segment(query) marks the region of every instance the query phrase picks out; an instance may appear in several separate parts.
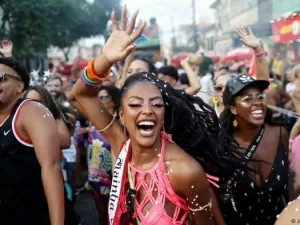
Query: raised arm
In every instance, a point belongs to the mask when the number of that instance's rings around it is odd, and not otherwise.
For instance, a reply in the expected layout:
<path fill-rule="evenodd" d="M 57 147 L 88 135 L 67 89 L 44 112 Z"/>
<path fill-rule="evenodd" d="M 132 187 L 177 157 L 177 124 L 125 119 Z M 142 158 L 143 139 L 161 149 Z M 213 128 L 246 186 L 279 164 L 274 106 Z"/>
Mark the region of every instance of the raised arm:
<path fill-rule="evenodd" d="M 256 72 L 256 79 L 259 80 L 269 80 L 269 70 L 268 63 L 266 59 L 265 54 L 263 47 L 262 42 L 254 36 L 250 28 L 249 28 L 247 32 L 245 28 L 240 28 L 236 30 L 236 31 L 239 36 L 241 41 L 247 46 L 253 49 L 255 54 L 256 69 L 255 74 Z"/>
<path fill-rule="evenodd" d="M 134 50 L 135 46 L 133 43 L 139 36 L 142 32 L 146 24 L 141 24 L 137 30 L 134 31 L 136 19 L 138 12 L 134 14 L 129 24 L 126 23 L 126 7 L 122 8 L 121 21 L 118 26 L 114 10 L 111 14 L 111 18 L 113 26 L 113 32 L 102 50 L 102 54 L 100 56 L 89 62 L 87 68 L 82 72 L 81 77 L 74 86 L 70 95 L 70 99 L 75 107 L 77 106 L 78 110 L 84 114 L 92 123 L 101 133 L 110 144 L 116 156 L 119 154 L 120 149 L 123 138 L 123 130 L 120 123 L 114 119 L 114 118 L 105 108 L 98 97 L 98 88 L 102 81 L 106 79 L 109 73 L 110 67 L 115 63 L 124 59 Z"/>

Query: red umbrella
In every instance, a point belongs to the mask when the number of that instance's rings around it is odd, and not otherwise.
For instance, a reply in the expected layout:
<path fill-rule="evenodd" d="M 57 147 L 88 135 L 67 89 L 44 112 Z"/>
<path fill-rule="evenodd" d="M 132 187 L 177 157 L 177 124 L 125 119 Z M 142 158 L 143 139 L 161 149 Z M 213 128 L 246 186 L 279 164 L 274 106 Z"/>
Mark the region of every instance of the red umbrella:
<path fill-rule="evenodd" d="M 240 47 L 242 48 L 237 48 L 232 50 L 228 52 L 224 59 L 224 61 L 232 61 L 236 60 L 236 61 L 248 59 L 251 59 L 253 55 L 253 50 L 251 48 L 245 47 Z"/>
<path fill-rule="evenodd" d="M 232 71 L 237 71 L 238 68 L 242 66 L 245 66 L 245 62 L 244 61 L 240 61 L 238 62 L 237 62 L 230 66 L 229 70 Z"/>
<path fill-rule="evenodd" d="M 186 58 L 188 56 L 192 55 L 192 53 L 190 52 L 181 52 L 176 54 L 172 57 L 171 61 L 171 65 L 177 68 L 181 66 L 180 62 Z"/>
<path fill-rule="evenodd" d="M 220 60 L 220 56 L 216 54 L 216 53 L 212 51 L 209 51 L 205 53 L 205 57 L 206 56 L 212 59 L 213 62 L 216 63 Z"/>

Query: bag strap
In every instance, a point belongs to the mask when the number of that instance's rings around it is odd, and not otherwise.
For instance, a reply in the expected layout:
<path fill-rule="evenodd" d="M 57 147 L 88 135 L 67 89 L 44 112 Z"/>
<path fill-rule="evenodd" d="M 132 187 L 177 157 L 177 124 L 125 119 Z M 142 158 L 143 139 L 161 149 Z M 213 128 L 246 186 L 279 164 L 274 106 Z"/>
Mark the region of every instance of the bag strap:
<path fill-rule="evenodd" d="M 132 177 L 129 162 L 128 164 L 128 169 L 127 174 L 129 183 L 129 187 L 132 189 L 134 189 L 134 186 Z M 138 220 L 138 215 L 136 215 L 136 221 L 138 225 L 141 225 L 141 223 L 139 219 Z M 135 208 L 134 211 L 136 211 Z"/>
<path fill-rule="evenodd" d="M 250 160 L 257 148 L 263 136 L 265 128 L 262 126 L 258 134 L 253 140 L 246 151 L 242 160 L 242 163 L 245 167 Z M 232 185 L 235 178 L 234 175 L 230 177 L 226 184 L 226 193 L 224 198 L 227 198 L 223 200 L 225 200 L 229 198 L 231 199 L 229 199 L 232 204 L 234 211 L 238 212 L 237 211 L 237 210 L 233 197 L 231 190 Z M 238 169 L 237 170 L 238 172 Z"/>
<path fill-rule="evenodd" d="M 247 150 L 244 155 L 244 157 L 242 161 L 242 164 L 245 165 L 248 163 L 256 150 L 263 136 L 265 128 L 264 127 L 263 125 L 260 129 L 260 130 L 258 134 L 253 140 L 249 146 Z"/>

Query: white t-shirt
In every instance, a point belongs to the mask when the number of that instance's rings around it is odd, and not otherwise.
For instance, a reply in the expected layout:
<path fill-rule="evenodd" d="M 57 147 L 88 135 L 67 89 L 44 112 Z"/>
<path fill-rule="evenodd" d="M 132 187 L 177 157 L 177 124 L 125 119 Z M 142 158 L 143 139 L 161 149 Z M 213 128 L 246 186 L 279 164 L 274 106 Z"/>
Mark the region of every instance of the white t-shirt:
<path fill-rule="evenodd" d="M 200 80 L 200 90 L 196 95 L 201 98 L 205 103 L 210 104 L 214 94 L 214 86 L 212 76 L 212 74 L 208 73 L 207 74 L 201 77 Z"/>

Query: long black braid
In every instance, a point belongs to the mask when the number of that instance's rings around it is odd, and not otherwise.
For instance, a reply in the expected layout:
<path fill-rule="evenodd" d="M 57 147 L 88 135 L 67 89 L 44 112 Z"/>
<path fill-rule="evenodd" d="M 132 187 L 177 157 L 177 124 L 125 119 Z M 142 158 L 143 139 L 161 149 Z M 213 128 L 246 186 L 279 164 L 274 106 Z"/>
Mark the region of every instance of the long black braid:
<path fill-rule="evenodd" d="M 141 72 L 143 73 L 137 73 L 127 78 L 121 90 L 121 96 L 123 96 L 132 85 L 138 82 L 149 82 L 154 84 L 161 92 L 165 105 L 165 110 L 164 127 L 166 132 L 172 135 L 173 141 L 194 158 L 201 163 L 201 164 L 207 172 L 213 172 L 217 175 L 219 171 L 223 175 L 227 173 L 232 174 L 233 170 L 240 166 L 239 159 L 234 157 L 232 158 L 227 158 L 225 154 L 223 154 L 224 151 L 217 147 L 217 141 L 220 128 L 219 120 L 213 108 L 208 105 L 199 97 L 188 95 L 184 91 L 176 90 L 166 82 L 159 80 L 155 74 Z M 231 148 L 231 143 L 227 142 L 226 150 Z"/>

